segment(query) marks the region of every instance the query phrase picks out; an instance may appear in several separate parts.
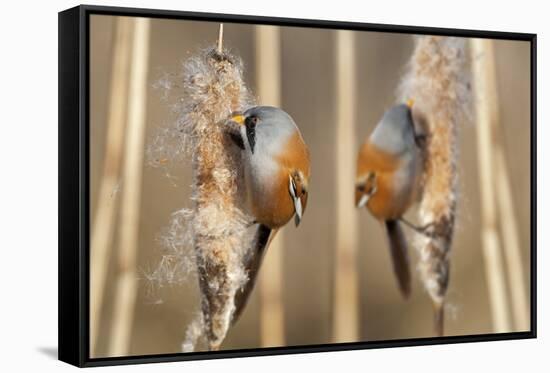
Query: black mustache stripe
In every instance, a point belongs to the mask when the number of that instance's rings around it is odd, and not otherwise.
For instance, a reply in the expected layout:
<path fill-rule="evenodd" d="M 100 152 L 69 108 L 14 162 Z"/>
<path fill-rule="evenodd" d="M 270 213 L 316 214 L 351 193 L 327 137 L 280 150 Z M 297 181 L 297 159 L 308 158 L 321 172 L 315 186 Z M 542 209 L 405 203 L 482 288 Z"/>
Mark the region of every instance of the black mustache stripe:
<path fill-rule="evenodd" d="M 256 132 L 255 128 L 255 124 L 250 120 L 247 119 L 245 123 L 246 130 L 246 134 L 250 147 L 252 153 L 254 153 Z"/>
<path fill-rule="evenodd" d="M 231 131 L 229 132 L 228 132 L 230 139 L 242 150 L 246 149 L 245 148 L 243 139 L 240 133 L 235 131 Z"/>

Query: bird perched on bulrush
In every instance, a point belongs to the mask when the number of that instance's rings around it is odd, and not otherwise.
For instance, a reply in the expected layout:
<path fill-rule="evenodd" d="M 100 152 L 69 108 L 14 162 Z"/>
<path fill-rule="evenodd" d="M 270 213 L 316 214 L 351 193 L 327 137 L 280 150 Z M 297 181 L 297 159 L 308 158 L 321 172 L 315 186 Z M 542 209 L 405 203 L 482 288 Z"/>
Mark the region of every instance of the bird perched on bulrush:
<path fill-rule="evenodd" d="M 373 216 L 384 223 L 387 232 L 394 271 L 397 278 L 401 293 L 406 298 L 410 295 L 411 287 L 411 279 L 406 239 L 399 223 L 401 221 L 408 223 L 402 217 L 416 199 L 419 188 L 419 182 L 421 170 L 420 151 L 423 136 L 416 134 L 411 109 L 413 103 L 410 99 L 406 104 L 400 104 L 392 107 L 386 111 L 372 133 L 361 147 L 358 157 L 357 166 L 355 198 L 356 205 L 360 208 L 365 206 Z M 411 225 L 414 229 L 422 230 Z"/>
<path fill-rule="evenodd" d="M 289 114 L 279 108 L 267 106 L 259 106 L 248 109 L 243 113 L 234 113 L 228 124 L 228 132 L 235 143 L 242 149 L 249 211 L 258 227 L 256 232 L 254 249 L 246 256 L 244 266 L 249 278 L 248 283 L 236 294 L 233 322 L 238 319 L 254 286 L 255 280 L 265 252 L 276 232 L 294 216 L 296 227 L 301 222 L 307 203 L 310 168 L 309 151 L 296 124 Z"/>

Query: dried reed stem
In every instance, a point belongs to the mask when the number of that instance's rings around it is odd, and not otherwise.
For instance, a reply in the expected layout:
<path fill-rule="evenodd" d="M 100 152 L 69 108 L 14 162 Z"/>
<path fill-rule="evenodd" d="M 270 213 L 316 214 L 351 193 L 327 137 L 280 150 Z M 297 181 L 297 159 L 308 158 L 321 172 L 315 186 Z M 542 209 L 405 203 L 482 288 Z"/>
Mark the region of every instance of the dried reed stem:
<path fill-rule="evenodd" d="M 284 309 L 282 298 L 283 284 L 283 254 L 284 230 L 280 229 L 272 241 L 263 263 L 260 278 L 260 324 L 261 346 L 266 347 L 285 346 Z M 255 35 L 257 72 L 257 92 L 261 104 L 280 107 L 281 101 L 281 71 L 280 32 L 279 27 L 271 26 L 257 26 Z"/>
<path fill-rule="evenodd" d="M 356 116 L 355 112 L 356 78 L 354 33 L 350 31 L 337 31 L 336 53 L 337 101 L 336 168 L 336 192 L 337 212 L 336 221 L 337 243 L 335 263 L 334 281 L 335 285 L 334 294 L 333 327 L 333 342 L 350 342 L 358 340 L 359 322 L 358 277 L 356 265 L 357 241 L 357 221 L 354 204 L 350 198 L 349 181 L 355 179 L 355 143 L 356 139 L 355 128 Z"/>
<path fill-rule="evenodd" d="M 494 151 L 493 155 L 495 178 L 494 176 L 497 206 L 504 251 L 506 260 L 514 320 L 516 330 L 525 331 L 530 329 L 529 307 L 519 241 L 517 218 L 515 213 L 509 176 L 502 138 L 502 130 L 500 126 L 500 120 L 497 108 L 499 102 L 498 87 L 494 62 L 495 57 L 491 46 L 491 50 L 486 52 L 485 58 L 493 58 L 492 67 L 485 72 L 493 76 L 486 76 L 487 84 L 491 84 L 493 94 L 484 97 L 489 106 L 494 108 L 491 113 L 495 127 L 494 132 Z"/>
<path fill-rule="evenodd" d="M 217 50 L 220 55 L 223 51 L 223 23 L 220 23 L 219 28 L 218 41 L 217 46 Z"/>
<path fill-rule="evenodd" d="M 471 39 L 471 48 L 472 66 L 474 79 L 476 112 L 478 139 L 478 152 L 482 224 L 482 241 L 492 314 L 494 332 L 510 332 L 509 314 L 505 275 L 500 242 L 497 229 L 497 208 L 494 194 L 496 183 L 495 162 L 495 142 L 497 131 L 498 112 L 496 78 L 493 43 L 490 39 Z"/>
<path fill-rule="evenodd" d="M 431 225 L 432 237 L 419 236 L 415 246 L 420 254 L 419 268 L 422 281 L 433 302 L 435 312 L 434 327 L 436 335 L 443 335 L 443 314 L 444 300 L 449 281 L 450 253 L 456 216 L 457 194 L 457 169 L 456 165 L 458 154 L 456 137 L 459 125 L 469 113 L 469 101 L 468 75 L 466 71 L 465 43 L 463 39 L 437 36 L 423 36 L 417 38 L 414 51 L 410 61 L 408 71 L 401 85 L 401 100 L 414 99 L 413 115 L 419 131 L 423 131 L 427 136 L 426 146 L 423 153 L 424 167 L 419 214 L 420 225 Z"/>
<path fill-rule="evenodd" d="M 242 264 L 247 246 L 245 240 L 248 218 L 243 212 L 243 174 L 239 149 L 231 143 L 223 127 L 232 112 L 245 109 L 250 103 L 250 98 L 242 76 L 242 63 L 237 57 L 224 50 L 219 54 L 219 46 L 204 51 L 188 60 L 184 66 L 182 107 L 177 125 L 185 135 L 187 149 L 192 155 L 194 213 L 191 218 L 192 239 L 198 270 L 204 332 L 210 349 L 217 350 L 226 335 L 235 308 L 234 303 L 235 293 L 248 280 Z"/>
<path fill-rule="evenodd" d="M 132 22 L 126 18 L 116 18 L 115 23 L 115 36 L 113 44 L 113 53 L 107 124 L 106 145 L 103 167 L 97 200 L 96 213 L 92 222 L 90 278 L 90 356 L 95 357 L 96 353 L 107 272 L 110 254 L 110 246 L 112 242 L 116 204 L 118 194 L 114 193 L 119 182 L 124 135 L 128 85 L 128 72 L 127 67 L 130 61 L 130 40 L 132 29 Z"/>
<path fill-rule="evenodd" d="M 150 20 L 146 18 L 135 18 L 132 47 L 132 59 L 129 85 L 128 108 L 128 117 L 123 177 L 124 183 L 121 202 L 120 225 L 120 236 L 118 248 L 118 259 L 115 283 L 114 309 L 109 349 L 109 356 L 127 356 L 129 352 L 137 291 L 137 259 L 141 198 L 142 176 L 146 122 L 146 105 Z"/>
<path fill-rule="evenodd" d="M 504 250 L 511 293 L 512 307 L 514 317 L 515 327 L 517 331 L 526 331 L 530 330 L 529 304 L 526 287 L 519 241 L 518 228 L 517 220 L 514 207 L 509 177 L 503 150 L 501 146 L 497 146 L 495 150 L 495 171 L 496 175 L 495 182 L 496 192 Z"/>

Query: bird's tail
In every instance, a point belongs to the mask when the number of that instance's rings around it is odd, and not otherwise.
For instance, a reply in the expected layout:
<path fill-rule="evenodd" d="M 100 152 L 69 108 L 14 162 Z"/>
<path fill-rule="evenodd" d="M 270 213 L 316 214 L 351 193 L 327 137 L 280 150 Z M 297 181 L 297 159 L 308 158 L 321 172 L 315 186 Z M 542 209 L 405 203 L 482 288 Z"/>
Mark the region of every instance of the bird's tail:
<path fill-rule="evenodd" d="M 243 311 L 246 305 L 250 295 L 254 287 L 259 269 L 266 251 L 277 231 L 278 230 L 272 230 L 265 225 L 259 224 L 256 232 L 252 241 L 252 246 L 248 254 L 245 256 L 243 266 L 248 276 L 248 280 L 244 286 L 236 292 L 234 301 L 235 305 L 235 310 L 232 319 L 232 324 L 236 323 Z"/>
<path fill-rule="evenodd" d="M 393 269 L 397 279 L 401 293 L 404 298 L 408 298 L 411 291 L 411 278 L 409 264 L 407 245 L 406 238 L 397 220 L 389 220 L 385 222 L 390 245 L 392 259 Z"/>

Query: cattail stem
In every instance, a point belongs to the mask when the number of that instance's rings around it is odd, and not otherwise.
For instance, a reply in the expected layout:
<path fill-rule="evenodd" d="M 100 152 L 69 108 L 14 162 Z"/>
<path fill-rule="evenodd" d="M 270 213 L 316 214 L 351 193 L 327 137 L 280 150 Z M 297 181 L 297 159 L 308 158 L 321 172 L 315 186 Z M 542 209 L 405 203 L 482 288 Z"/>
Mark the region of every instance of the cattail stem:
<path fill-rule="evenodd" d="M 285 346 L 284 309 L 282 298 L 283 280 L 284 229 L 279 231 L 271 243 L 262 267 L 262 272 L 260 276 L 260 325 L 261 347 Z M 280 28 L 273 26 L 257 26 L 255 35 L 257 72 L 257 92 L 261 104 L 281 107 L 281 71 Z"/>
<path fill-rule="evenodd" d="M 433 302 L 434 314 L 434 334 L 437 336 L 443 336 L 444 334 L 444 321 L 445 311 L 444 313 L 445 307 L 444 308 L 445 303 L 443 302 Z"/>
<path fill-rule="evenodd" d="M 333 342 L 350 342 L 358 340 L 359 320 L 358 277 L 356 265 L 357 241 L 357 218 L 349 187 L 349 181 L 355 179 L 355 172 L 356 154 L 354 144 L 356 139 L 355 128 L 356 115 L 355 111 L 356 79 L 354 33 L 350 31 L 337 31 L 336 51 L 337 103 L 336 166 L 336 197 L 337 211 L 336 222 L 337 226 L 334 281 Z"/>
<path fill-rule="evenodd" d="M 118 249 L 118 260 L 114 304 L 114 310 L 109 350 L 109 356 L 127 356 L 129 352 L 137 291 L 137 259 L 141 194 L 145 131 L 146 127 L 146 105 L 150 20 L 146 18 L 134 18 L 133 48 L 128 103 L 128 127 L 126 141 L 123 178 L 124 182 L 121 204 L 120 227 L 120 237 Z"/>
<path fill-rule="evenodd" d="M 471 39 L 471 45 L 472 63 L 475 91 L 476 115 L 477 119 L 479 173 L 482 221 L 482 240 L 486 274 L 489 290 L 489 297 L 491 305 L 494 331 L 500 333 L 510 331 L 508 304 L 504 268 L 500 242 L 497 230 L 497 212 L 494 193 L 495 179 L 495 160 L 494 156 L 497 112 L 495 73 L 495 64 L 493 52 L 493 41 L 486 39 Z"/>
<path fill-rule="evenodd" d="M 223 27 L 224 27 L 223 23 L 220 23 L 219 27 L 219 31 L 217 47 L 218 53 L 221 54 L 223 50 Z"/>
<path fill-rule="evenodd" d="M 128 83 L 128 72 L 127 67 L 130 62 L 131 45 L 130 40 L 132 29 L 132 24 L 130 20 L 125 18 L 116 18 L 115 23 L 115 36 L 113 44 L 113 53 L 109 105 L 107 124 L 106 147 L 102 174 L 97 199 L 97 206 L 95 215 L 92 221 L 90 277 L 90 356 L 96 358 L 96 354 L 107 273 L 114 230 L 113 231 L 117 197 L 116 188 L 119 183 L 126 114 Z"/>

